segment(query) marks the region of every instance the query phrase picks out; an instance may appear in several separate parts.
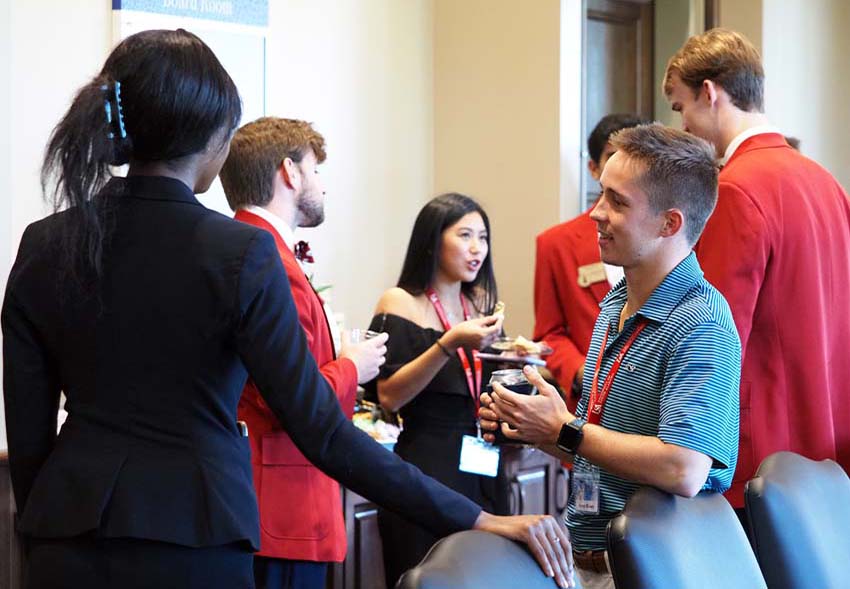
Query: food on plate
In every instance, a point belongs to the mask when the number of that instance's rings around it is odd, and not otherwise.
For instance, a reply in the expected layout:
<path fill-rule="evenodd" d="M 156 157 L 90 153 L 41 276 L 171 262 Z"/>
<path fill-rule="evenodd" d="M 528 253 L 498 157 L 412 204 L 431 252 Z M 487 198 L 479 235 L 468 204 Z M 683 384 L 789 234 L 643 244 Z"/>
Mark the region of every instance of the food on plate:
<path fill-rule="evenodd" d="M 527 339 L 520 335 L 515 338 L 514 343 L 514 349 L 518 352 L 529 354 L 540 354 L 542 349 L 540 344 Z"/>
<path fill-rule="evenodd" d="M 365 432 L 371 437 L 377 441 L 383 443 L 396 441 L 400 432 L 399 426 L 388 423 L 376 417 L 372 411 L 361 411 L 355 413 L 353 416 L 354 425 Z"/>
<path fill-rule="evenodd" d="M 501 338 L 492 344 L 491 348 L 504 352 L 513 352 L 519 355 L 546 355 L 552 352 L 551 348 L 544 342 L 534 342 L 518 335 L 516 338 L 505 337 Z"/>

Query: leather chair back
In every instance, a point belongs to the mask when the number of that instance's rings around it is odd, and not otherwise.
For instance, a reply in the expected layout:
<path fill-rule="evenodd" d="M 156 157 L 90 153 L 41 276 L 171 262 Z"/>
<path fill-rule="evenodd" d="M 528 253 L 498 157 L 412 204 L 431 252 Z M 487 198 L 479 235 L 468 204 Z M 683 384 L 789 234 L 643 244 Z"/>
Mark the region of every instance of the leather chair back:
<path fill-rule="evenodd" d="M 552 589 L 557 587 L 553 579 L 546 577 L 532 555 L 520 544 L 499 536 L 481 531 L 472 530 L 455 533 L 437 542 L 419 564 L 405 573 L 399 580 L 396 589 L 515 589 L 519 587 L 526 589 Z"/>
<path fill-rule="evenodd" d="M 837 589 L 850 587 L 850 480 L 842 468 L 832 460 L 814 461 L 791 452 L 780 452 L 768 456 L 761 464 L 754 478 L 748 482 L 745 495 L 746 505 L 755 552 L 771 589 L 795 589 L 816 587 L 824 589 Z"/>
<path fill-rule="evenodd" d="M 628 502 L 623 512 L 608 524 L 607 539 L 610 564 L 617 589 L 646 589 L 655 588 L 702 589 L 722 587 L 726 589 L 764 589 L 766 585 L 744 530 L 730 505 L 723 496 L 715 493 L 702 493 L 690 499 L 672 495 L 653 488 L 645 487 L 638 490 Z"/>

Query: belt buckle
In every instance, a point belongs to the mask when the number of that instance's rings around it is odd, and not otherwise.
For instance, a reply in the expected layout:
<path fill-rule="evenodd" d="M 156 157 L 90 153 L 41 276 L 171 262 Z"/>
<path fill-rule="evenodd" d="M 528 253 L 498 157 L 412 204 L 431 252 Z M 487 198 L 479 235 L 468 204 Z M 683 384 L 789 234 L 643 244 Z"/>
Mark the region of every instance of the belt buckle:
<path fill-rule="evenodd" d="M 608 568 L 604 550 L 589 550 L 585 551 L 573 551 L 575 565 L 579 568 L 598 573 L 610 573 Z"/>

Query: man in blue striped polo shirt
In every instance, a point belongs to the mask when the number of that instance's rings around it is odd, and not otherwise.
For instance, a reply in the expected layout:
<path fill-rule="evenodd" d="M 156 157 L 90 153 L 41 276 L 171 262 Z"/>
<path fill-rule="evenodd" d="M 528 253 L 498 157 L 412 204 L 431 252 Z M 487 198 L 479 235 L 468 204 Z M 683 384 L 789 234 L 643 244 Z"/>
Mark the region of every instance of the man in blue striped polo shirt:
<path fill-rule="evenodd" d="M 574 457 L 574 483 L 567 514 L 579 576 L 585 589 L 614 588 L 605 557 L 605 527 L 640 485 L 650 485 L 677 495 L 692 496 L 703 490 L 723 492 L 730 486 L 737 458 L 739 413 L 740 343 L 728 305 L 722 295 L 705 280 L 692 250 L 717 199 L 717 170 L 711 145 L 689 134 L 656 124 L 626 129 L 610 140 L 618 152 L 610 159 L 601 178 L 602 194 L 590 217 L 596 222 L 602 261 L 624 267 L 625 278 L 603 299 L 588 353 L 581 400 L 573 416 L 558 395 L 534 370 L 526 369 L 527 376 L 540 392 L 537 396 L 516 395 L 497 385 L 492 397 L 481 400 L 490 407 L 481 410 L 482 427 L 493 430 L 499 417 L 506 436 L 534 442 L 559 458 Z"/>

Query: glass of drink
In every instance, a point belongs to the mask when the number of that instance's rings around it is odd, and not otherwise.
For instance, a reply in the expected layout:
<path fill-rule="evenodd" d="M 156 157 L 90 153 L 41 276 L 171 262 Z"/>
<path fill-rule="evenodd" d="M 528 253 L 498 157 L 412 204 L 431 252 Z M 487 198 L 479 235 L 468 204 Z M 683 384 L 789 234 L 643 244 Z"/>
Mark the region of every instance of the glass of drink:
<path fill-rule="evenodd" d="M 378 332 L 367 329 L 353 328 L 349 332 L 349 339 L 350 343 L 358 343 L 372 338 L 380 334 Z"/>
<path fill-rule="evenodd" d="M 498 383 L 515 393 L 531 395 L 536 394 L 537 390 L 527 379 L 521 369 L 515 368 L 494 371 L 486 388 L 486 392 L 493 392 L 493 383 Z M 494 444 L 513 444 L 522 445 L 527 443 L 521 440 L 515 440 L 507 438 L 501 431 L 501 421 L 498 427 L 494 433 L 495 437 Z"/>

